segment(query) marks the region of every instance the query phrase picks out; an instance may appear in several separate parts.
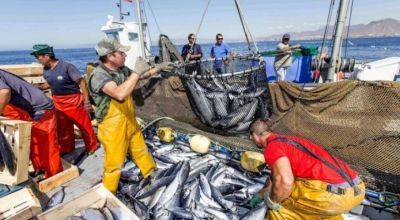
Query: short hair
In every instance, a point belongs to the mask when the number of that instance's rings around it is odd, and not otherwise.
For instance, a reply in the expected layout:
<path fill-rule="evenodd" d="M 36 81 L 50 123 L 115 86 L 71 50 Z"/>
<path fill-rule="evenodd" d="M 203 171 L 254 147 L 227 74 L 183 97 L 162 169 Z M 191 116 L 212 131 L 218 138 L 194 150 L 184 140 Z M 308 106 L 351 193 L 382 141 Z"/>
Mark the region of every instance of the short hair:
<path fill-rule="evenodd" d="M 223 37 L 224 36 L 220 33 L 219 33 L 217 34 L 216 35 L 216 40 L 219 36 Z"/>
<path fill-rule="evenodd" d="M 267 121 L 268 120 L 262 119 L 256 119 L 250 126 L 250 130 L 249 128 L 250 135 L 254 134 L 259 135 L 261 135 L 266 132 L 271 132 L 272 130 L 270 126 Z"/>
<path fill-rule="evenodd" d="M 196 34 L 192 33 L 191 33 L 188 35 L 188 39 L 189 39 Z"/>

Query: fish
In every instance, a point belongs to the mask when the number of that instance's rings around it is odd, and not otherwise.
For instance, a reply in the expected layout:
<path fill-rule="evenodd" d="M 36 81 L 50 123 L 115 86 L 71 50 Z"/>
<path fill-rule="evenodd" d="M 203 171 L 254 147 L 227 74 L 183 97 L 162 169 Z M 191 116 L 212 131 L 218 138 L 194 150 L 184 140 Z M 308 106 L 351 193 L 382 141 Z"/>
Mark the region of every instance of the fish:
<path fill-rule="evenodd" d="M 253 109 L 255 104 L 258 104 L 254 101 L 249 103 L 248 103 L 240 107 L 234 111 L 230 113 L 227 117 L 219 121 L 217 124 L 226 128 L 230 127 L 237 124 L 237 123 L 241 121 L 248 116 L 248 113 Z"/>
<path fill-rule="evenodd" d="M 83 218 L 83 219 L 92 220 L 107 220 L 107 219 L 101 211 L 97 209 L 89 208 L 81 211 L 80 213 Z"/>
<path fill-rule="evenodd" d="M 267 211 L 267 207 L 263 202 L 263 205 L 262 205 L 257 208 L 250 211 L 244 216 L 243 216 L 242 220 L 263 220 Z"/>
<path fill-rule="evenodd" d="M 104 206 L 101 210 L 101 211 L 107 220 L 115 220 L 110 210 L 107 206 Z"/>
<path fill-rule="evenodd" d="M 175 176 L 171 175 L 172 176 L 167 176 L 159 179 L 153 182 L 152 184 L 148 185 L 140 190 L 135 196 L 138 199 L 144 198 L 152 194 L 156 191 L 161 187 L 168 185 L 175 179 Z"/>
<path fill-rule="evenodd" d="M 54 194 L 49 200 L 47 204 L 46 205 L 45 210 L 49 209 L 58 205 L 59 203 L 60 205 L 63 201 L 65 196 L 65 192 L 64 187 L 61 187 L 61 189 L 55 193 Z"/>
<path fill-rule="evenodd" d="M 70 216 L 64 219 L 65 220 L 84 220 L 84 218 L 77 216 Z"/>
<path fill-rule="evenodd" d="M 16 162 L 14 154 L 12 149 L 5 136 L 4 137 L 4 133 L 0 130 L 0 152 L 2 160 L 1 160 L 5 167 L 7 168 L 9 173 L 13 175 L 15 174 L 16 170 Z"/>
<path fill-rule="evenodd" d="M 193 79 L 189 85 L 187 87 L 192 97 L 188 97 L 188 99 L 193 100 L 199 111 L 200 117 L 203 121 L 205 123 L 210 125 L 214 125 L 212 120 L 214 117 L 214 113 L 212 109 L 212 104 L 210 100 L 206 97 L 204 93 L 205 93 L 204 89 L 202 89 L 200 85 L 198 85 L 196 81 Z"/>
<path fill-rule="evenodd" d="M 149 135 L 146 138 L 146 143 L 151 143 L 149 150 L 153 154 L 156 152 L 164 157 L 163 161 L 159 160 L 154 157 L 158 168 L 152 176 L 146 179 L 142 179 L 138 182 L 133 182 L 127 181 L 121 178 L 120 186 L 116 195 L 122 201 L 142 219 L 230 219 L 234 220 L 243 218 L 247 215 L 252 216 L 258 216 L 258 212 L 252 213 L 247 204 L 249 198 L 257 193 L 259 189 L 264 187 L 261 182 L 265 182 L 269 173 L 263 170 L 260 174 L 254 174 L 247 171 L 242 168 L 239 161 L 220 152 L 211 151 L 207 154 L 200 154 L 191 152 L 187 141 L 180 140 L 167 143 L 161 143 L 159 138 Z M 122 170 L 132 173 L 136 173 L 139 168 L 128 162 L 124 166 Z M 160 162 L 164 164 L 162 168 L 159 167 Z M 168 160 L 169 163 L 163 162 Z"/>

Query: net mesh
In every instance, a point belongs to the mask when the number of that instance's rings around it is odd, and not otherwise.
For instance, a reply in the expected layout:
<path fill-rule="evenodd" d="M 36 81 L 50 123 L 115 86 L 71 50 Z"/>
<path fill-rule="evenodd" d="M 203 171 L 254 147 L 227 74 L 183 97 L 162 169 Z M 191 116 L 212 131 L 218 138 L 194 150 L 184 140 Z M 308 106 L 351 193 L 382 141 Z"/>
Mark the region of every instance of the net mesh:
<path fill-rule="evenodd" d="M 344 81 L 336 83 L 322 84 L 310 90 L 305 89 L 293 83 L 281 82 L 269 85 L 273 102 L 272 128 L 275 132 L 290 135 L 298 135 L 309 139 L 325 147 L 334 154 L 352 165 L 362 176 L 370 188 L 395 192 L 400 192 L 400 84 L 395 82 L 374 82 Z"/>
<path fill-rule="evenodd" d="M 204 124 L 225 133 L 242 133 L 247 131 L 250 124 L 255 118 L 269 118 L 270 101 L 268 88 L 265 83 L 265 66 L 259 59 L 239 57 L 236 58 L 228 60 L 206 60 L 187 64 L 179 70 L 177 72 L 181 79 L 193 111 L 200 120 Z"/>

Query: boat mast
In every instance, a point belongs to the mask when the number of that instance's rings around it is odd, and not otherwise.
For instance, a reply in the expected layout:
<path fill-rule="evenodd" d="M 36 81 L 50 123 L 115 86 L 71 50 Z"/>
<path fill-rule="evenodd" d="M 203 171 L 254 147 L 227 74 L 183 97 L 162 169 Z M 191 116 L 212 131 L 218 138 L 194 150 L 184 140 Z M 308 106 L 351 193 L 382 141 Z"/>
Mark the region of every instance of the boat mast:
<path fill-rule="evenodd" d="M 146 58 L 145 47 L 144 42 L 143 25 L 142 13 L 141 6 L 141 0 L 135 0 L 136 8 L 137 19 L 139 30 L 139 40 L 140 44 L 141 56 L 144 58 Z"/>
<path fill-rule="evenodd" d="M 349 1 L 350 0 L 341 0 L 340 2 L 339 9 L 339 13 L 337 17 L 336 29 L 335 30 L 333 46 L 331 54 L 331 56 L 327 78 L 326 77 L 325 82 L 331 82 L 334 80 L 334 76 L 337 70 L 339 64 L 340 58 L 340 53 L 342 42 L 342 38 L 348 9 Z"/>
<path fill-rule="evenodd" d="M 119 0 L 119 3 L 117 3 L 117 7 L 119 8 L 119 18 L 121 22 L 124 18 L 124 16 L 129 16 L 130 14 L 129 12 L 125 13 L 122 12 L 122 4 L 121 0 Z"/>

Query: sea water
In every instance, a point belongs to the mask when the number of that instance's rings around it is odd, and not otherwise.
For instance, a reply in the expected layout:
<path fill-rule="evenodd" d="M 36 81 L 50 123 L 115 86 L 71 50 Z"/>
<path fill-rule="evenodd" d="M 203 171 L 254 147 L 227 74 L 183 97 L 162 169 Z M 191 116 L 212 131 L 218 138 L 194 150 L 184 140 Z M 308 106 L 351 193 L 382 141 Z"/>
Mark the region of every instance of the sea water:
<path fill-rule="evenodd" d="M 360 38 L 348 39 L 350 40 L 347 44 L 347 49 L 343 46 L 343 56 L 345 55 L 345 51 L 347 51 L 346 55 L 350 58 L 356 58 L 356 60 L 364 62 L 376 60 L 395 56 L 400 57 L 400 37 L 387 37 L 383 38 Z M 79 70 L 83 72 L 87 63 L 92 62 L 97 62 L 98 57 L 95 52 L 93 44 L 93 48 L 81 48 L 63 49 L 55 48 L 55 53 L 58 58 L 76 65 Z M 0 51 L 0 65 L 11 64 L 26 64 L 36 62 L 33 56 L 29 55 L 30 50 L 21 50 L 19 51 Z M 243 54 L 247 53 L 248 49 L 247 43 L 241 42 L 227 42 L 233 51 L 239 54 Z M 274 41 L 261 41 L 256 43 L 260 52 L 261 51 L 274 50 L 278 42 Z M 305 46 L 316 46 L 321 47 L 323 41 L 319 40 L 310 40 L 298 41 L 292 40 L 289 44 L 295 44 L 299 43 Z M 210 56 L 210 52 L 212 45 L 212 43 L 202 44 L 200 42 L 205 58 Z M 156 45 L 151 48 L 153 54 L 158 54 L 158 48 Z M 326 42 L 324 47 L 329 48 L 331 45 L 331 41 Z M 180 52 L 183 45 L 176 45 L 179 52 Z M 345 47 L 346 42 L 342 43 Z"/>

